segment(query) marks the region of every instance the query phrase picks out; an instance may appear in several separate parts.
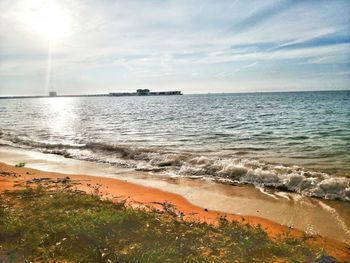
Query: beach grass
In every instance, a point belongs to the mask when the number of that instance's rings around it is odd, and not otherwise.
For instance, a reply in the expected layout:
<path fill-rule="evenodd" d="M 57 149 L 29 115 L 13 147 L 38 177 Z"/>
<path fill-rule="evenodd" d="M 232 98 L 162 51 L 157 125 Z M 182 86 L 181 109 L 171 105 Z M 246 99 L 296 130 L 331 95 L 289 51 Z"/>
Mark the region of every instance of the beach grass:
<path fill-rule="evenodd" d="M 204 223 L 185 221 L 180 217 L 167 212 L 151 211 L 127 207 L 124 202 L 117 203 L 106 200 L 102 200 L 99 196 L 73 190 L 69 187 L 44 187 L 39 184 L 20 190 L 8 191 L 1 194 L 0 203 L 0 262 L 315 262 L 321 258 L 326 256 L 323 250 L 308 245 L 304 239 L 287 236 L 271 239 L 262 228 L 236 222 L 229 222 L 221 217 L 219 227 Z"/>

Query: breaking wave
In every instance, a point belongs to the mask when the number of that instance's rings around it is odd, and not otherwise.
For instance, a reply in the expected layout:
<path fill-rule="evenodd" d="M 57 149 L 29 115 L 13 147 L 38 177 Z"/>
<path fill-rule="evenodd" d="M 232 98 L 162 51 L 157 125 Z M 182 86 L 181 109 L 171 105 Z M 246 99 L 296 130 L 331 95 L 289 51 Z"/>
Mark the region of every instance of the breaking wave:
<path fill-rule="evenodd" d="M 162 172 L 193 178 L 208 178 L 222 183 L 235 184 L 252 184 L 259 188 L 264 187 L 272 187 L 280 190 L 299 193 L 306 196 L 310 196 L 327 199 L 336 199 L 346 201 L 350 201 L 350 179 L 346 177 L 335 177 L 325 173 L 305 170 L 304 168 L 297 166 L 289 166 L 269 164 L 263 162 L 259 160 L 243 158 L 242 157 L 222 155 L 212 153 L 180 152 L 173 152 L 167 151 L 161 148 L 143 148 L 126 145 L 116 145 L 97 142 L 61 143 L 50 143 L 42 141 L 36 141 L 24 136 L 18 136 L 0 131 L 0 145 L 5 145 L 38 150 L 42 152 L 61 155 L 67 158 L 71 158 L 90 161 L 107 163 L 133 169 L 156 172 Z"/>

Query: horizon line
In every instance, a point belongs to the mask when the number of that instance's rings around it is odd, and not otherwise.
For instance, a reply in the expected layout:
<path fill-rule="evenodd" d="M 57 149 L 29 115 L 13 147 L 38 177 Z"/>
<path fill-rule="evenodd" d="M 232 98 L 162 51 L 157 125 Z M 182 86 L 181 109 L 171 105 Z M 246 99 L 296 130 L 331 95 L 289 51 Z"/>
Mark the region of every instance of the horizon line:
<path fill-rule="evenodd" d="M 243 94 L 266 93 L 292 93 L 315 92 L 333 92 L 346 91 L 350 91 L 350 89 L 328 89 L 326 90 L 292 90 L 270 91 L 247 91 L 225 92 L 214 92 L 192 93 L 182 93 L 182 95 L 203 95 L 214 94 L 212 95 L 219 94 Z M 57 93 L 57 96 L 51 96 L 42 94 L 28 95 L 22 94 L 24 95 L 17 95 L 19 94 L 13 95 L 10 94 L 6 95 L 0 95 L 0 99 L 31 98 L 46 98 L 79 97 L 95 97 L 93 96 L 100 97 L 104 96 L 108 97 L 112 97 L 114 96 L 109 96 L 109 94 L 114 92 L 109 92 L 107 93 L 96 93 L 74 94 L 61 94 Z M 119 92 L 122 93 L 131 93 L 129 92 Z"/>

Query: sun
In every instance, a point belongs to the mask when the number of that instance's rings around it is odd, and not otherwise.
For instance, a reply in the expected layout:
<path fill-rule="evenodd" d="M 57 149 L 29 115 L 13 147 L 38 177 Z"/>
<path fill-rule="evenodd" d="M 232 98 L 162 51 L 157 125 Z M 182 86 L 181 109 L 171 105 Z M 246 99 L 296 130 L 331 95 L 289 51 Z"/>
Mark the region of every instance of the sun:
<path fill-rule="evenodd" d="M 71 26 L 71 18 L 68 11 L 63 8 L 57 4 L 55 0 L 48 0 L 44 1 L 28 1 L 25 9 L 22 15 L 22 19 L 26 26 L 32 31 L 40 35 L 50 41 L 56 41 L 60 39 L 69 34 Z"/>

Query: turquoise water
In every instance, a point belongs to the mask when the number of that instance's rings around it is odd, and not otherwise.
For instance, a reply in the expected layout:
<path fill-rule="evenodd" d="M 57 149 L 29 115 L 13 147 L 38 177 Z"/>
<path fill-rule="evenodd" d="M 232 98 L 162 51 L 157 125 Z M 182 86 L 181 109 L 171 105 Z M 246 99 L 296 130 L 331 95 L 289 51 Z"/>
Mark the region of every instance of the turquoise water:
<path fill-rule="evenodd" d="M 63 155 L 70 158 L 109 163 L 113 165 L 177 176 L 204 177 L 228 183 L 247 183 L 262 187 L 276 187 L 281 189 L 324 198 L 350 200 L 350 91 L 334 91 L 327 92 L 224 94 L 142 97 L 98 97 L 74 98 L 6 99 L 0 100 L 0 144 L 15 147 L 29 148 L 38 151 Z"/>

